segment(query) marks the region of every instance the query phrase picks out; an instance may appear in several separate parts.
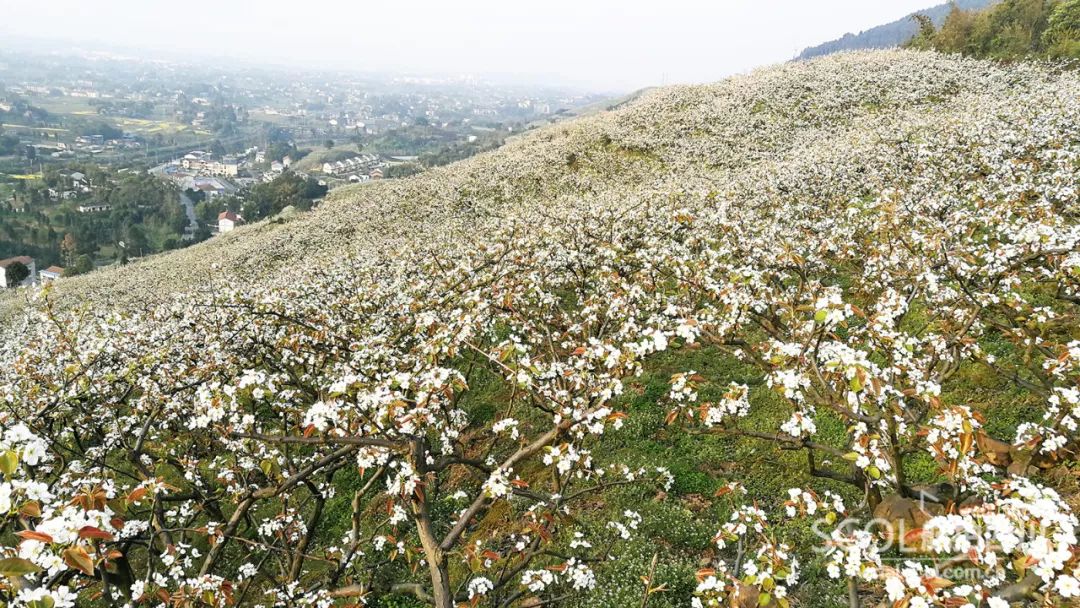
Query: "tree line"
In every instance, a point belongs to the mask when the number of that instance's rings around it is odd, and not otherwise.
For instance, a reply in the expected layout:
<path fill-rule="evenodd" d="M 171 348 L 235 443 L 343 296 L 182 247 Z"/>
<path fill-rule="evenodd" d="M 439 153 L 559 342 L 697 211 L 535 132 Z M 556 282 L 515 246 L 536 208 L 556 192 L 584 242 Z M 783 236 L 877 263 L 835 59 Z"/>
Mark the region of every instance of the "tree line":
<path fill-rule="evenodd" d="M 921 49 L 1008 61 L 1034 57 L 1053 59 L 1080 59 L 1080 0 L 1005 0 L 983 10 L 963 10 L 954 4 L 949 14 L 940 28 L 935 28 L 928 16 L 915 16 L 921 31 L 906 45 L 912 48 Z"/>

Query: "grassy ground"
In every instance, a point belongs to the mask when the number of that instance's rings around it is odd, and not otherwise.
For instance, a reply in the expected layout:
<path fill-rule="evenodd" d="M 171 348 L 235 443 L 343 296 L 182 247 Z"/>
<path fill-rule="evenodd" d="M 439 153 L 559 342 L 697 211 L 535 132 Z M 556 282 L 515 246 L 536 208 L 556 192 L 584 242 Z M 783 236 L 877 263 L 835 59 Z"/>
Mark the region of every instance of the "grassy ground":
<path fill-rule="evenodd" d="M 193 130 L 197 133 L 200 131 L 191 129 L 189 125 L 168 121 L 118 117 L 111 120 L 121 129 L 143 135 L 159 133 L 165 135 L 170 135 Z M 200 134 L 209 134 L 209 132 L 204 132 Z"/>
<path fill-rule="evenodd" d="M 93 115 L 97 115 L 97 108 L 92 105 L 89 98 L 66 96 L 46 97 L 32 96 L 29 101 L 33 105 L 41 108 L 50 113 L 57 114 L 70 114 Z"/>
<path fill-rule="evenodd" d="M 0 128 L 23 131 L 47 133 L 66 133 L 70 130 L 61 128 L 39 127 L 35 127 L 6 123 L 0 123 Z"/>
<path fill-rule="evenodd" d="M 617 462 L 668 467 L 676 480 L 670 493 L 646 495 L 630 490 L 615 494 L 607 504 L 600 504 L 593 515 L 598 526 L 623 509 L 635 509 L 645 518 L 641 531 L 619 555 L 619 566 L 598 568 L 598 592 L 576 599 L 570 605 L 583 608 L 637 605 L 642 600 L 642 576 L 647 574 L 653 554 L 659 555 L 655 585 L 666 585 L 667 591 L 652 597 L 649 605 L 659 608 L 687 606 L 693 590 L 695 570 L 709 565 L 716 554 L 713 536 L 731 512 L 727 499 L 714 497 L 718 488 L 734 480 L 745 485 L 751 496 L 771 497 L 771 503 L 759 505 L 771 513 L 777 513 L 790 488 L 809 484 L 803 453 L 783 451 L 758 440 L 725 436 L 703 436 L 665 423 L 666 409 L 659 403 L 667 393 L 672 373 L 694 369 L 710 381 L 701 388 L 702 401 L 718 397 L 730 381 L 745 383 L 751 387 L 752 413 L 746 427 L 763 430 L 775 427 L 787 417 L 780 401 L 753 369 L 728 356 L 706 349 L 668 354 L 653 362 L 647 373 L 631 385 L 627 403 L 629 422 L 606 443 L 604 452 Z M 814 584 L 804 590 L 809 605 L 831 606 L 840 591 L 821 576 L 814 576 Z M 804 524 L 780 529 L 790 538 L 812 542 L 812 532 Z M 842 439 L 843 427 L 821 428 L 822 439 Z M 848 501 L 858 500 L 846 487 L 815 484 L 843 493 Z"/>

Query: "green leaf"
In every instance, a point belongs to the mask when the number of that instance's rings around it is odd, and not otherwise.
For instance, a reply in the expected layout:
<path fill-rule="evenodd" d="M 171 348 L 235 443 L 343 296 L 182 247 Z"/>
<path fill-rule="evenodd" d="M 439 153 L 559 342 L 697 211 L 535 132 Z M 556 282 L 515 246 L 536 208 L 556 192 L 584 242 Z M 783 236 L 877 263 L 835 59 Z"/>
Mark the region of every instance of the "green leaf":
<path fill-rule="evenodd" d="M 849 461 L 853 462 L 859 459 L 859 454 L 855 452 L 849 452 L 843 455 L 843 459 Z"/>
<path fill-rule="evenodd" d="M 41 571 L 41 568 L 26 559 L 18 558 L 7 558 L 5 559 L 0 559 L 0 574 L 10 578 L 15 578 Z"/>
<path fill-rule="evenodd" d="M 850 379 L 849 384 L 850 389 L 854 392 L 858 392 L 862 390 L 863 386 L 858 374 Z"/>
<path fill-rule="evenodd" d="M 871 478 L 876 480 L 881 478 L 881 471 L 875 466 L 871 465 L 866 469 Z"/>
<path fill-rule="evenodd" d="M 817 323 L 822 323 L 827 319 L 828 311 L 824 309 L 818 310 L 815 314 L 814 318 Z"/>
<path fill-rule="evenodd" d="M 763 607 L 767 606 L 771 601 L 771 595 L 767 593 L 761 593 L 758 598 L 758 606 Z"/>
<path fill-rule="evenodd" d="M 269 478 L 273 478 L 276 477 L 276 472 L 278 468 L 277 462 L 269 458 L 261 461 L 259 465 L 260 470 Z"/>

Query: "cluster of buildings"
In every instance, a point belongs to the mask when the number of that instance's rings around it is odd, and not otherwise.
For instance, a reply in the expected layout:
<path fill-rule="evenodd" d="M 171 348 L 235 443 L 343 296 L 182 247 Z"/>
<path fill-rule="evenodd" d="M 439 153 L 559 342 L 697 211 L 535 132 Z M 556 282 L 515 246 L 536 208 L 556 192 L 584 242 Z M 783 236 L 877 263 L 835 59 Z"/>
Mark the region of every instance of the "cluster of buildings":
<path fill-rule="evenodd" d="M 97 203 L 87 204 L 79 205 L 76 209 L 81 213 L 99 213 L 111 211 L 112 205 Z"/>
<path fill-rule="evenodd" d="M 173 179 L 184 190 L 190 190 L 203 193 L 207 199 L 223 196 L 234 195 L 238 189 L 231 183 L 219 177 L 205 176 L 195 176 L 186 175 Z"/>
<path fill-rule="evenodd" d="M 34 258 L 27 256 L 18 256 L 0 260 L 0 288 L 7 287 L 13 287 L 29 286 L 39 283 L 47 283 L 58 279 L 62 277 L 64 269 L 54 265 L 38 271 Z M 14 269 L 18 263 L 27 269 L 28 273 L 19 283 L 13 285 Z"/>
<path fill-rule="evenodd" d="M 52 158 L 60 159 L 74 157 L 77 152 L 93 155 L 99 154 L 109 150 L 138 150 L 144 146 L 133 134 L 125 133 L 121 138 L 105 139 L 103 135 L 94 135 L 78 136 L 70 143 L 59 141 L 51 143 L 33 143 L 28 145 L 33 147 L 38 155 L 48 155 Z"/>
<path fill-rule="evenodd" d="M 322 165 L 322 172 L 327 175 L 348 179 L 355 182 L 382 178 L 384 170 L 387 164 L 377 156 L 370 154 L 365 154 L 360 156 L 333 162 L 327 162 Z"/>
<path fill-rule="evenodd" d="M 121 138 L 107 139 L 101 134 L 77 136 L 70 147 L 62 142 L 56 144 L 57 151 L 53 155 L 58 157 L 63 156 L 65 152 L 75 151 L 96 154 L 109 150 L 119 149 L 124 150 L 140 149 L 143 145 L 132 133 L 125 133 Z"/>
<path fill-rule="evenodd" d="M 60 174 L 64 177 L 64 185 L 60 189 L 50 188 L 46 191 L 51 200 L 68 200 L 73 199 L 82 194 L 87 194 L 92 192 L 92 184 L 85 174 L 77 171 L 73 172 Z"/>
<path fill-rule="evenodd" d="M 240 173 L 241 163 L 239 159 L 233 156 L 224 156 L 217 158 L 210 152 L 195 150 L 186 154 L 181 158 L 174 160 L 155 170 L 162 177 L 175 183 L 183 190 L 189 190 L 203 193 L 208 198 L 235 194 L 239 190 L 234 182 Z"/>
<path fill-rule="evenodd" d="M 211 153 L 196 150 L 187 154 L 179 161 L 184 170 L 200 176 L 211 176 L 236 177 L 239 173 L 239 160 L 235 157 L 225 156 L 220 159 L 214 159 Z"/>
<path fill-rule="evenodd" d="M 280 161 L 271 161 L 270 166 L 270 171 L 263 176 L 263 181 L 270 181 L 282 173 L 293 164 L 290 156 L 286 156 Z M 260 163 L 265 161 L 256 161 Z"/>
<path fill-rule="evenodd" d="M 209 197 L 235 194 L 240 188 L 249 186 L 259 181 L 270 182 L 293 164 L 291 158 L 287 156 L 280 161 L 271 161 L 269 170 L 261 173 L 254 171 L 249 159 L 254 159 L 255 166 L 266 162 L 265 152 L 256 147 L 251 147 L 241 155 L 235 156 L 226 155 L 219 158 L 209 152 L 199 150 L 191 151 L 180 158 L 172 161 L 155 170 L 163 177 L 173 181 L 184 190 L 193 190 L 202 192 Z"/>

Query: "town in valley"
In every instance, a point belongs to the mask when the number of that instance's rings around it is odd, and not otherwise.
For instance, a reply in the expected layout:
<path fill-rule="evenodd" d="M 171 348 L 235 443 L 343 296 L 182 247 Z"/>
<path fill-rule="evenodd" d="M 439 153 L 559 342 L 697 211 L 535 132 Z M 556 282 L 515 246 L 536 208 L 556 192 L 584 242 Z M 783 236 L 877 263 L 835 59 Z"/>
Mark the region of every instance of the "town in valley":
<path fill-rule="evenodd" d="M 55 48 L 45 43 L 25 43 L 0 48 L 0 268 L 6 269 L 2 287 L 41 283 L 193 244 L 292 208 L 302 212 L 320 204 L 330 189 L 411 175 L 496 148 L 519 133 L 573 116 L 603 101 L 606 96 L 557 87 L 497 83 L 463 75 L 425 76 L 350 73 L 292 67 L 222 66 L 214 62 L 161 60 L 96 49 Z"/>

